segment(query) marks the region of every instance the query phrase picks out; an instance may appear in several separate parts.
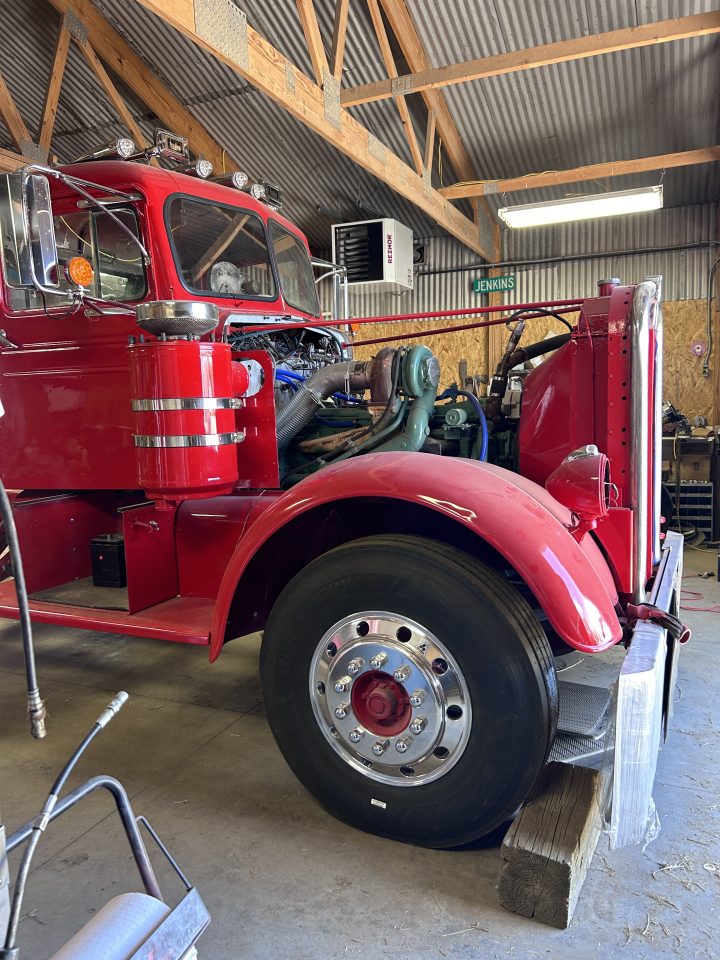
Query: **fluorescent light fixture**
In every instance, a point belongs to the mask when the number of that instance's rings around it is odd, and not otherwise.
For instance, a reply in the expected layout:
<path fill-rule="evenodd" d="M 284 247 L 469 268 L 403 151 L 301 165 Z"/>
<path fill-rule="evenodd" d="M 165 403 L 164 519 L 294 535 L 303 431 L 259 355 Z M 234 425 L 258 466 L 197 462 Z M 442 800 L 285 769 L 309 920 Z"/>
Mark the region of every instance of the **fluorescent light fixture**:
<path fill-rule="evenodd" d="M 498 215 L 510 228 L 524 228 L 650 211 L 663 208 L 663 189 L 661 184 L 656 186 L 546 202 L 519 205 L 498 209 Z"/>

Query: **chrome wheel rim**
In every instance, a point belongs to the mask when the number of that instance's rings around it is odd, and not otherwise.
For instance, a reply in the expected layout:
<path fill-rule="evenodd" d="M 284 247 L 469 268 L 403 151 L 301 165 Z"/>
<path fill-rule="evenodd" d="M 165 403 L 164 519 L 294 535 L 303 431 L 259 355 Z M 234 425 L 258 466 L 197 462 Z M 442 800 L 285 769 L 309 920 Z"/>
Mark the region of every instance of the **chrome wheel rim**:
<path fill-rule="evenodd" d="M 452 655 L 433 633 L 415 621 L 391 612 L 364 610 L 335 623 L 322 637 L 314 653 L 310 667 L 309 692 L 316 721 L 328 743 L 345 762 L 368 778 L 386 784 L 409 787 L 429 783 L 448 773 L 461 757 L 469 740 L 472 718 L 471 703 L 466 681 Z"/>

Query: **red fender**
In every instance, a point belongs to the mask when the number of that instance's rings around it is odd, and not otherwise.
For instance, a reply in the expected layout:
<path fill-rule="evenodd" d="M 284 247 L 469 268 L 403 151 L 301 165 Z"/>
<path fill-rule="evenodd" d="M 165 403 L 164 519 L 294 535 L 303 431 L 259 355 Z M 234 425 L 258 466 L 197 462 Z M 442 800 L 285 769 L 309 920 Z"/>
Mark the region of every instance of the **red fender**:
<path fill-rule="evenodd" d="M 234 593 L 242 584 L 242 575 L 256 552 L 274 533 L 305 511 L 342 499 L 376 497 L 408 501 L 443 514 L 468 528 L 498 551 L 528 584 L 559 636 L 569 645 L 588 654 L 603 651 L 621 639 L 622 629 L 614 608 L 618 598 L 610 571 L 595 541 L 588 535 L 579 544 L 568 531 L 573 525 L 570 511 L 554 500 L 543 487 L 506 469 L 475 461 L 401 452 L 370 454 L 330 466 L 304 480 L 280 497 L 260 515 L 239 541 L 226 570 L 218 594 L 211 633 L 210 660 L 216 659 L 222 649 L 225 627 Z"/>

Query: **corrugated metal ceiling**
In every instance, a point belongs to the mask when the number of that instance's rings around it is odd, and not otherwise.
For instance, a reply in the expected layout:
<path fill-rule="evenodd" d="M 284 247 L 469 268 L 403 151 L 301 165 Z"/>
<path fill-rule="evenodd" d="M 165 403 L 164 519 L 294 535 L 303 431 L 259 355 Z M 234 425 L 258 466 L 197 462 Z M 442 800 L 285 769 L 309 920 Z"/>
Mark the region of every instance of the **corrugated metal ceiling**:
<path fill-rule="evenodd" d="M 445 96 L 480 177 L 491 178 L 716 144 L 720 136 L 720 43 L 715 37 L 687 40 L 447 88 Z M 228 151 L 252 176 L 264 176 L 284 186 L 287 214 L 306 230 L 315 249 L 327 249 L 331 221 L 391 215 L 408 224 L 419 237 L 443 232 L 417 208 L 358 167 L 235 75 L 137 4 L 128 0 L 95 0 L 98 7 L 144 59 Z M 406 0 L 432 63 L 437 65 L 663 18 L 717 9 L 717 0 L 522 0 L 446 0 L 441 4 Z M 3 74 L 31 131 L 39 124 L 59 19 L 46 0 L 17 0 L 0 4 L 0 58 Z M 64 161 L 123 131 L 80 53 L 72 48 L 61 96 L 53 148 Z M 304 72 L 312 73 L 294 0 L 244 0 L 249 22 Z M 354 85 L 383 78 L 386 74 L 363 0 L 351 0 L 343 84 Z M 720 172 L 714 164 L 668 171 L 664 179 L 667 206 L 715 201 L 720 195 Z M 353 113 L 393 151 L 409 162 L 407 147 L 394 103 L 385 101 L 354 108 Z M 320 26 L 329 49 L 335 0 L 315 0 Z M 601 186 L 614 190 L 657 181 L 658 173 L 606 181 Z M 562 187 L 510 195 L 509 202 L 528 202 L 562 195 Z M 126 90 L 129 107 L 149 134 L 153 116 Z M 424 133 L 420 97 L 409 98 L 421 142 Z M 0 125 L 0 145 L 12 146 Z M 453 178 L 445 165 L 445 183 Z"/>
<path fill-rule="evenodd" d="M 720 41 L 713 35 L 576 61 L 446 88 L 446 98 L 480 176 L 491 179 L 685 150 L 717 144 L 720 137 Z M 555 0 L 551 4 L 541 0 L 490 0 L 480 6 L 475 0 L 448 0 L 439 4 L 408 0 L 413 17 L 433 66 L 471 58 L 487 56 L 564 39 L 718 9 L 716 0 Z M 668 170 L 663 180 L 666 207 L 699 203 L 720 197 L 720 172 L 718 163 Z M 660 172 L 614 178 L 600 184 L 582 183 L 563 188 L 549 188 L 487 198 L 495 207 L 558 198 L 568 192 L 594 192 L 601 188 L 617 190 L 659 182 Z"/>

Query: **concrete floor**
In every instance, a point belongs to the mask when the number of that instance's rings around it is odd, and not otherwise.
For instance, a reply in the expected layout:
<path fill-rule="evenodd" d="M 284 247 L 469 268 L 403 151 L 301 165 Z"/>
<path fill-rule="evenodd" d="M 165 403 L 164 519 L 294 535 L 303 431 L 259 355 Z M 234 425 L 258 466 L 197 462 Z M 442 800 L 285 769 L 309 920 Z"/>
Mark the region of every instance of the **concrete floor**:
<path fill-rule="evenodd" d="M 263 718 L 257 675 L 258 642 L 231 644 L 215 666 L 208 665 L 204 649 L 40 626 L 36 630 L 41 687 L 50 711 L 47 740 L 35 743 L 27 735 L 18 626 L 3 620 L 0 626 L 0 802 L 6 827 L 12 830 L 38 811 L 59 765 L 115 691 L 125 688 L 132 701 L 85 756 L 73 779 L 74 784 L 96 773 L 110 773 L 125 782 L 138 812 L 146 814 L 199 888 L 214 918 L 199 951 L 206 960 L 265 959 L 269 954 L 296 958 L 463 957 L 576 960 L 592 956 L 714 958 L 720 954 L 720 828 L 718 704 L 720 617 L 717 613 L 686 613 L 695 635 L 681 657 L 673 737 L 660 757 L 655 796 L 663 829 L 650 846 L 611 853 L 602 837 L 570 930 L 561 932 L 509 914 L 497 905 L 498 847 L 444 853 L 422 850 L 364 835 L 330 818 L 299 785 L 281 758 Z M 137 886 L 130 857 L 108 796 L 90 798 L 51 828 L 38 850 L 26 897 L 21 932 L 22 960 L 44 959 L 112 895 Z M 720 603 L 718 583 L 691 577 L 685 587 L 704 596 L 686 603 L 700 607 Z M 686 575 L 716 567 L 714 554 L 686 551 Z M 166 892 L 178 890 L 171 874 L 159 870 Z"/>

